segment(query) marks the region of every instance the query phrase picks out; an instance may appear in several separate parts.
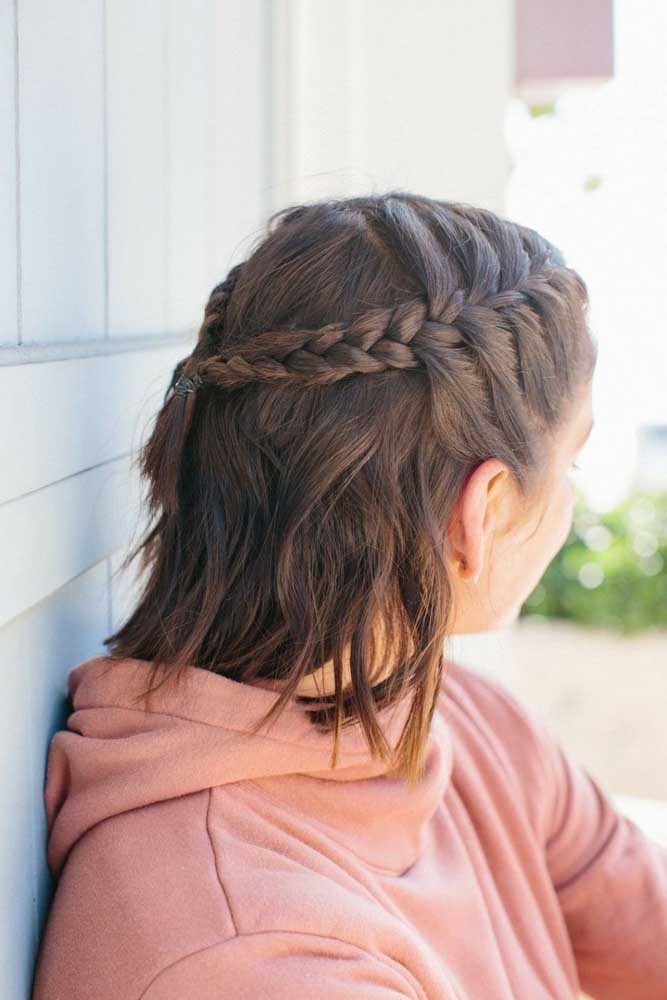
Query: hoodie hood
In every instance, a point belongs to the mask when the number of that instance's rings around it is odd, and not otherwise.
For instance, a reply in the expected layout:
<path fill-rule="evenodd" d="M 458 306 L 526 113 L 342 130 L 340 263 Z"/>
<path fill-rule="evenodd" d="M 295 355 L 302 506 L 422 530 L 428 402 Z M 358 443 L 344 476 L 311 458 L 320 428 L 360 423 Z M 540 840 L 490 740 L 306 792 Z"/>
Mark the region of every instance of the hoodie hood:
<path fill-rule="evenodd" d="M 47 862 L 53 877 L 58 878 L 71 847 L 94 825 L 118 814 L 206 789 L 245 780 L 303 776 L 308 784 L 304 800 L 326 817 L 367 856 L 371 853 L 391 866 L 406 866 L 419 856 L 425 824 L 437 808 L 449 782 L 452 766 L 451 738 L 442 713 L 444 694 L 441 689 L 429 734 L 423 780 L 411 788 L 404 779 L 387 775 L 388 763 L 372 758 L 359 722 L 341 729 L 337 767 L 330 769 L 333 735 L 316 730 L 302 705 L 290 700 L 277 720 L 254 734 L 249 730 L 272 706 L 280 694 L 266 688 L 240 683 L 202 668 L 188 665 L 178 686 L 165 684 L 150 695 L 147 710 L 134 700 L 149 684 L 150 661 L 97 656 L 73 667 L 68 674 L 68 691 L 73 711 L 68 717 L 66 729 L 55 732 L 49 746 L 44 794 L 48 834 Z M 378 714 L 391 747 L 396 747 L 409 712 L 411 692 Z M 358 782 L 345 796 L 345 815 L 341 815 L 334 782 Z"/>

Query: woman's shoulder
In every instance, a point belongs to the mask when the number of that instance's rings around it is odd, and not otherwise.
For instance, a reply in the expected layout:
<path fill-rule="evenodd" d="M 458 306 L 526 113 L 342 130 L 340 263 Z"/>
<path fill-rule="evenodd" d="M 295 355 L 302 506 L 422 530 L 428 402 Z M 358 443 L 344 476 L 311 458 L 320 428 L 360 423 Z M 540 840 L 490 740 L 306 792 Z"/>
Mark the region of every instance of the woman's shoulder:
<path fill-rule="evenodd" d="M 88 830 L 73 846 L 57 884 L 42 937 L 36 969 L 33 999 L 46 1000 L 60 996 L 61 983 L 68 983 L 68 1000 L 83 1000 L 93 995 L 101 999 L 137 996 L 166 965 L 186 951 L 201 948 L 202 942 L 236 934 L 229 909 L 218 880 L 206 820 L 210 792 L 206 790 L 190 795 L 154 803 L 109 817 Z"/>
<path fill-rule="evenodd" d="M 511 690 L 508 682 L 503 679 L 501 674 L 463 663 L 457 660 L 446 660 L 441 689 L 445 702 L 461 711 L 475 716 L 484 715 L 499 725 L 516 724 L 531 729 L 537 725 L 538 729 L 546 724 L 546 720 L 539 709 L 525 701 Z"/>
<path fill-rule="evenodd" d="M 499 673 L 494 673 L 453 660 L 447 660 L 441 690 L 446 710 L 481 719 L 514 736 L 522 734 L 531 739 L 539 739 L 546 735 L 549 726 L 545 717 L 540 710 L 514 693 Z"/>
<path fill-rule="evenodd" d="M 441 687 L 440 710 L 451 731 L 454 744 L 455 778 L 472 769 L 484 776 L 485 782 L 501 781 L 514 787 L 525 803 L 533 825 L 537 827 L 543 824 L 542 811 L 555 783 L 554 758 L 558 752 L 559 742 L 547 719 L 538 708 L 514 694 L 502 677 L 492 675 L 484 670 L 450 660 Z"/>

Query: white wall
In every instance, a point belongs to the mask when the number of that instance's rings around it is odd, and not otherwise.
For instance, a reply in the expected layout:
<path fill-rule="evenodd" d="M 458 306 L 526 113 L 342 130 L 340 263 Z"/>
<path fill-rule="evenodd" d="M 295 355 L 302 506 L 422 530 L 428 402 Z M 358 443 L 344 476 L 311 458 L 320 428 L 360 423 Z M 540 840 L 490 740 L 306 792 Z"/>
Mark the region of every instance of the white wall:
<path fill-rule="evenodd" d="M 431 196 L 473 202 L 500 212 L 510 167 L 504 139 L 504 117 L 513 77 L 514 39 L 514 0 L 418 0 L 339 0 L 335 3 L 306 0 L 273 0 L 277 76 L 273 94 L 276 131 L 284 140 L 276 155 L 273 188 L 279 201 L 402 187 Z"/>
<path fill-rule="evenodd" d="M 42 797 L 46 753 L 52 732 L 64 724 L 66 674 L 77 662 L 103 651 L 102 641 L 118 623 L 129 580 L 112 578 L 130 539 L 140 532 L 140 486 L 132 460 L 166 389 L 174 364 L 191 350 L 209 292 L 244 254 L 245 242 L 259 231 L 270 206 L 269 0 L 63 0 L 52 4 L 31 0 L 0 0 L 0 325 L 0 543 L 3 559 L 0 580 L 0 659 L 4 678 L 0 738 L 0 811 L 2 827 L 0 877 L 0 998 L 28 998 L 35 954 L 52 889 L 44 858 L 46 833 Z"/>

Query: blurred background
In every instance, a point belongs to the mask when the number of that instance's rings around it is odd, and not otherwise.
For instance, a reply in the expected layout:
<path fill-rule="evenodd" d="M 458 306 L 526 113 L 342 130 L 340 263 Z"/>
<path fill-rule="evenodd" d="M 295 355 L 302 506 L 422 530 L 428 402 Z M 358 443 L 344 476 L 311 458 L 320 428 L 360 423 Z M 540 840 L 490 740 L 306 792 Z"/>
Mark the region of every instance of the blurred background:
<path fill-rule="evenodd" d="M 594 395 L 595 429 L 579 460 L 579 499 L 572 534 L 510 629 L 452 639 L 451 654 L 504 680 L 513 691 L 542 712 L 564 744 L 653 838 L 667 840 L 667 424 L 665 298 L 667 271 L 667 6 L 656 0 L 329 0 L 59 0 L 0 0 L 0 387 L 3 442 L 0 487 L 0 656 L 4 677 L 0 764 L 1 824 L 0 891 L 13 904 L 0 915 L 0 997 L 25 997 L 52 887 L 44 860 L 46 836 L 42 797 L 47 744 L 66 719 L 66 677 L 72 666 L 97 653 L 133 602 L 134 581 L 118 567 L 142 531 L 140 486 L 132 459 L 162 399 L 175 362 L 191 350 L 210 290 L 253 248 L 270 213 L 292 202 L 395 188 L 482 205 L 537 229 L 558 245 L 590 286 L 592 327 L 600 348 Z"/>

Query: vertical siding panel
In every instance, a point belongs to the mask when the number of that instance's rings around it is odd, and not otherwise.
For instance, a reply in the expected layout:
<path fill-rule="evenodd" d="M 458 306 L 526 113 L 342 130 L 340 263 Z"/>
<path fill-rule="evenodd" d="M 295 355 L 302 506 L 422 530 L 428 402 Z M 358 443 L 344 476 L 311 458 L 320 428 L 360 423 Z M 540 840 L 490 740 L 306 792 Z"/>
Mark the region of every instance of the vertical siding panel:
<path fill-rule="evenodd" d="M 180 0 L 168 0 L 168 160 L 169 166 L 168 273 L 168 305 L 167 328 L 170 333 L 197 327 L 203 318 L 203 311 L 208 294 L 207 227 L 210 208 L 208 155 L 212 145 L 213 120 L 211 113 L 215 100 L 212 78 L 210 38 L 215 22 L 214 0 L 194 0 L 186 5 Z"/>
<path fill-rule="evenodd" d="M 16 148 L 15 139 L 16 118 L 15 57 L 15 7 L 9 0 L 4 0 L 0 6 L 0 148 L 5 152 L 0 161 L 0 343 L 16 343 L 18 339 L 18 281 L 16 200 L 17 196 Z"/>
<path fill-rule="evenodd" d="M 216 25 L 209 38 L 212 51 L 214 105 L 211 131 L 212 145 L 210 152 L 212 173 L 209 245 L 212 273 L 211 285 L 223 278 L 231 266 L 250 252 L 253 243 L 262 235 L 270 196 L 269 94 L 270 90 L 270 64 L 268 44 L 269 5 L 264 0 L 223 0 L 215 5 Z"/>
<path fill-rule="evenodd" d="M 67 0 L 47 5 L 36 0 L 23 0 L 18 4 L 20 197 L 22 298 L 22 340 L 28 342 L 85 339 L 104 335 L 103 189 L 103 127 L 102 0 Z"/>
<path fill-rule="evenodd" d="M 167 301 L 166 270 L 167 236 L 166 85 L 166 17 L 168 5 L 157 0 L 114 0 L 106 6 L 107 70 L 109 324 L 109 336 L 165 332 Z"/>

